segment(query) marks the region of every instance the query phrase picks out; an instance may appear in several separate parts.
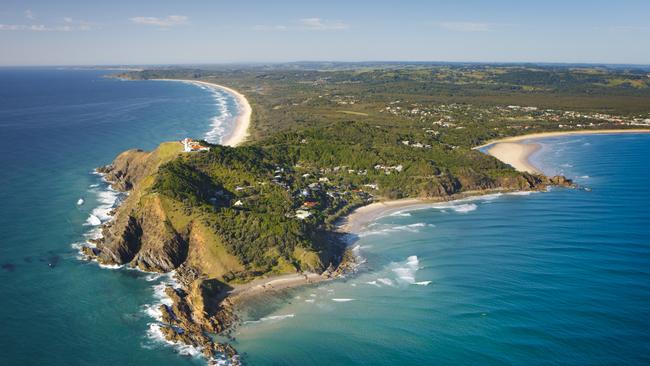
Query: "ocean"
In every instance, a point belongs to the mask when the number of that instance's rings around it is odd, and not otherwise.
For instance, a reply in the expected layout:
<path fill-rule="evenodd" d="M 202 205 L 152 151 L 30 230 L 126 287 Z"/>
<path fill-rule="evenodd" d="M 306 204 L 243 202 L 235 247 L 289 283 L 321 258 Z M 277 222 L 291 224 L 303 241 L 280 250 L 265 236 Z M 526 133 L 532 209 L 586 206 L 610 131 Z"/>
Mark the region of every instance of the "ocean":
<path fill-rule="evenodd" d="M 362 262 L 358 273 L 341 280 L 289 291 L 283 296 L 264 299 L 244 310 L 244 324 L 234 333 L 234 344 L 248 365 L 650 365 L 650 199 L 648 157 L 650 153 L 650 135 L 592 135 L 544 139 L 534 160 L 546 173 L 563 173 L 592 190 L 556 189 L 542 193 L 493 195 L 410 211 L 402 211 L 377 220 L 349 240 Z M 79 259 L 75 247 L 96 229 L 91 214 L 102 222 L 118 197 L 91 170 L 112 160 L 119 152 L 131 148 L 152 149 L 162 141 L 177 140 L 186 136 L 203 137 L 217 143 L 228 131 L 237 105 L 230 95 L 182 83 L 159 81 L 125 81 L 103 78 L 107 71 L 58 69 L 0 69 L 0 266 L 0 365 L 205 365 L 189 348 L 171 347 L 155 337 L 152 307 L 159 301 L 160 285 L 166 278 L 131 270 L 109 270 Z"/>
<path fill-rule="evenodd" d="M 162 141 L 180 140 L 185 137 L 202 137 L 216 143 L 228 132 L 237 104 L 230 94 L 179 82 L 159 81 L 124 81 L 102 77 L 115 71 L 56 69 L 6 69 L 0 69 L 0 227 L 0 308 L 2 312 L 0 327 L 0 365 L 154 365 L 205 364 L 201 359 L 177 356 L 178 350 L 168 347 L 148 334 L 151 322 L 149 307 L 157 301 L 154 285 L 163 280 L 151 275 L 129 270 L 102 270 L 95 264 L 79 260 L 73 244 L 81 242 L 96 229 L 91 214 L 104 222 L 118 195 L 110 191 L 100 177 L 92 173 L 94 168 L 111 162 L 118 153 L 131 148 L 153 149 Z"/>
<path fill-rule="evenodd" d="M 277 300 L 269 299 L 247 310 L 249 322 L 237 331 L 235 347 L 243 354 L 242 360 L 254 365 L 650 365 L 650 188 L 650 171 L 647 159 L 650 154 L 650 135 L 590 135 L 537 140 L 543 147 L 532 160 L 548 174 L 564 174 L 575 179 L 584 189 L 553 189 L 548 192 L 492 195 L 411 211 L 401 211 L 376 221 L 350 240 L 364 262 L 358 274 L 347 279 L 291 292 Z"/>

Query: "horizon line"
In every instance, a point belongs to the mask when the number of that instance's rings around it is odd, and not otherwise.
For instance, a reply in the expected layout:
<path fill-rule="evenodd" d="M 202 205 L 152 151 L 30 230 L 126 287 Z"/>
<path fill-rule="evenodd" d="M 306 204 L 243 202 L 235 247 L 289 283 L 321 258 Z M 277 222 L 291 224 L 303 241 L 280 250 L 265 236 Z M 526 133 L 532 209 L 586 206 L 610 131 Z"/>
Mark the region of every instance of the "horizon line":
<path fill-rule="evenodd" d="M 549 65 L 568 66 L 575 65 L 598 66 L 625 66 L 650 67 L 650 63 L 641 63 L 601 62 L 579 62 L 557 61 L 456 61 L 434 60 L 376 60 L 356 61 L 334 60 L 295 60 L 293 61 L 234 61 L 212 62 L 193 62 L 185 63 L 181 62 L 167 63 L 131 63 L 65 64 L 16 64 L 0 65 L 0 68 L 48 68 L 53 67 L 64 68 L 81 67 L 79 68 L 99 67 L 108 68 L 113 67 L 117 68 L 132 67 L 162 67 L 185 66 L 229 66 L 243 65 L 241 66 L 266 65 L 310 64 L 379 64 L 383 63 L 392 64 L 463 64 L 486 65 L 524 65 L 528 64 L 537 65 Z"/>

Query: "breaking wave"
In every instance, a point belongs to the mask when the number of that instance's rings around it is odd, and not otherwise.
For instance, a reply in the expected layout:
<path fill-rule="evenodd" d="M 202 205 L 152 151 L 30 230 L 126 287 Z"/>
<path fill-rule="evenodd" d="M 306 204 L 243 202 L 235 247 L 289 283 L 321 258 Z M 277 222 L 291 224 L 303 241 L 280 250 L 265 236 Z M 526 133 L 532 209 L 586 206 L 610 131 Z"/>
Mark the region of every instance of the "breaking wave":
<path fill-rule="evenodd" d="M 189 83 L 198 87 L 211 93 L 214 101 L 217 113 L 214 117 L 211 118 L 209 131 L 205 133 L 204 138 L 208 143 L 218 144 L 222 143 L 226 132 L 226 128 L 235 117 L 236 117 L 237 113 L 233 114 L 232 107 L 233 102 L 237 108 L 236 112 L 240 109 L 236 99 L 229 93 L 227 91 L 215 86 L 210 86 L 205 84 L 188 81 Z"/>
<path fill-rule="evenodd" d="M 419 232 L 420 228 L 425 227 L 432 227 L 435 225 L 423 223 L 413 223 L 415 224 L 403 225 L 379 225 L 367 226 L 370 227 L 378 227 L 378 229 L 366 231 L 359 234 L 359 237 L 364 237 L 374 235 L 387 235 L 391 233 L 400 232 L 410 232 L 415 233 Z"/>
<path fill-rule="evenodd" d="M 407 258 L 405 262 L 396 264 L 391 270 L 397 275 L 397 281 L 403 283 L 407 284 L 411 284 L 415 283 L 415 274 L 419 267 L 419 261 L 417 256 L 413 255 Z"/>
<path fill-rule="evenodd" d="M 451 206 L 450 208 L 454 210 L 455 212 L 460 213 L 467 213 L 476 210 L 478 206 L 476 204 L 470 203 L 468 204 L 464 204 Z"/>

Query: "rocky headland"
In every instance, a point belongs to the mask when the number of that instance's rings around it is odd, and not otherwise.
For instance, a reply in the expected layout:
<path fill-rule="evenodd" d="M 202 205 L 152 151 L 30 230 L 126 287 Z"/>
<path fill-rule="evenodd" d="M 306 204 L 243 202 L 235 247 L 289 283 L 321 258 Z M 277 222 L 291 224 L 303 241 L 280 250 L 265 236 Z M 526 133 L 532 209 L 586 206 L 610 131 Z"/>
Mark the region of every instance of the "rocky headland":
<path fill-rule="evenodd" d="M 125 265 L 149 272 L 167 273 L 172 272 L 178 286 L 168 286 L 165 291 L 173 305 L 160 305 L 160 329 L 167 341 L 195 346 L 211 361 L 218 355 L 225 355 L 235 364 L 239 363 L 236 351 L 229 344 L 213 341 L 216 334 L 227 335 L 229 329 L 238 323 L 236 306 L 242 301 L 250 301 L 257 293 L 328 280 L 354 268 L 354 256 L 342 249 L 340 243 L 332 246 L 337 250 L 324 249 L 322 244 L 318 246 L 297 246 L 284 257 L 271 248 L 267 256 L 277 260 L 265 270 L 258 269 L 244 256 L 227 245 L 230 234 L 211 224 L 208 219 L 212 214 L 205 207 L 218 207 L 235 206 L 235 197 L 208 200 L 212 206 L 200 203 L 197 208 L 188 200 L 174 199 L 159 189 L 163 167 L 169 163 L 209 157 L 208 152 L 199 158 L 181 153 L 181 146 L 178 142 L 163 143 L 154 151 L 129 150 L 121 154 L 109 165 L 97 169 L 114 189 L 127 193 L 126 198 L 113 212 L 113 219 L 102 227 L 102 237 L 81 249 L 84 254 L 104 265 Z M 549 178 L 542 175 L 525 173 L 505 176 L 493 181 L 467 168 L 464 174 L 438 179 L 416 198 L 443 201 L 473 195 L 504 191 L 541 190 L 553 185 L 571 187 L 574 183 L 562 176 Z M 337 212 L 342 217 L 356 207 L 372 203 L 372 198 Z M 306 227 L 298 235 L 302 238 L 310 229 Z M 285 218 L 295 223 L 296 218 Z M 322 236 L 313 240 L 323 240 Z"/>

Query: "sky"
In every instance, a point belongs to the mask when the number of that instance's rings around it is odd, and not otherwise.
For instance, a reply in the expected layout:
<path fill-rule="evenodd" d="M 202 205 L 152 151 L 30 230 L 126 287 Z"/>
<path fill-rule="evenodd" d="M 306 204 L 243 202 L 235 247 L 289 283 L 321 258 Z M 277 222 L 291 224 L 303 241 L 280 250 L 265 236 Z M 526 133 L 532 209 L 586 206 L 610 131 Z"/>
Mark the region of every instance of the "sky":
<path fill-rule="evenodd" d="M 650 64 L 650 0 L 542 0 L 532 1 L 485 0 L 481 1 L 393 0 L 250 1 L 244 0 L 116 0 L 106 1 L 84 0 L 0 0 L 0 66 L 65 65 L 192 64 L 254 62 L 320 61 L 437 61 L 470 62 L 541 62 Z"/>

